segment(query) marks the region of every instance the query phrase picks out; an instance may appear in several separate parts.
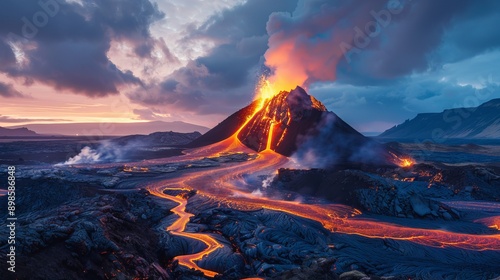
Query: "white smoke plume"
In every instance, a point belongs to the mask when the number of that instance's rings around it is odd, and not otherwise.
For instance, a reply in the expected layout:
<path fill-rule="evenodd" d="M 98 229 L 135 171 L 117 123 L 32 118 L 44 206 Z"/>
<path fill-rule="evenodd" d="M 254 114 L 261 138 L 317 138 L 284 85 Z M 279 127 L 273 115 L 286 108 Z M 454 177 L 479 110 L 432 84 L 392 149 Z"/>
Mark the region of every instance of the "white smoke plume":
<path fill-rule="evenodd" d="M 126 156 L 136 145 L 129 143 L 126 145 L 118 145 L 113 143 L 109 141 L 103 141 L 98 147 L 94 149 L 88 146 L 82 148 L 79 154 L 72 157 L 66 161 L 61 165 L 86 164 L 105 163 L 114 162 L 118 162 L 126 160 Z"/>

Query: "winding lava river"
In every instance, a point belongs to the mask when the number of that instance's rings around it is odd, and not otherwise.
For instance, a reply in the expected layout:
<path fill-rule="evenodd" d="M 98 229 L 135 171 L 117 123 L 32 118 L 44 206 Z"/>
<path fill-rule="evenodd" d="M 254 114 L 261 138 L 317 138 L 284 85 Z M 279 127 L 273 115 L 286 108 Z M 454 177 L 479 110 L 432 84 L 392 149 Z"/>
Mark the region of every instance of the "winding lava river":
<path fill-rule="evenodd" d="M 405 240 L 427 246 L 440 247 L 455 247 L 467 250 L 483 251 L 488 250 L 500 250 L 500 234 L 488 235 L 479 235 L 451 232 L 445 230 L 412 228 L 364 218 L 356 217 L 361 213 L 357 210 L 350 207 L 337 204 L 303 204 L 295 202 L 278 200 L 253 195 L 236 187 L 242 183 L 244 175 L 259 173 L 266 174 L 272 174 L 279 168 L 285 166 L 291 160 L 270 150 L 266 150 L 258 154 L 256 159 L 238 163 L 227 163 L 220 166 L 204 170 L 197 170 L 182 174 L 178 177 L 148 184 L 146 188 L 155 196 L 175 202 L 179 205 L 171 210 L 179 217 L 171 226 L 165 229 L 175 235 L 198 240 L 206 244 L 206 249 L 198 253 L 175 257 L 181 265 L 201 271 L 208 277 L 214 277 L 218 273 L 197 266 L 197 262 L 223 246 L 209 234 L 185 232 L 186 226 L 193 214 L 186 212 L 187 199 L 181 196 L 174 196 L 163 193 L 167 190 L 196 190 L 198 194 L 220 201 L 234 209 L 243 210 L 269 209 L 284 212 L 320 222 L 328 230 L 340 233 L 357 235 L 369 238 L 384 238 L 398 240 Z M 221 142 L 209 146 L 188 151 L 186 155 L 165 159 L 161 162 L 176 162 L 199 159 L 209 156 L 214 156 L 227 152 L 238 152 L 255 153 L 241 144 L 235 136 Z"/>

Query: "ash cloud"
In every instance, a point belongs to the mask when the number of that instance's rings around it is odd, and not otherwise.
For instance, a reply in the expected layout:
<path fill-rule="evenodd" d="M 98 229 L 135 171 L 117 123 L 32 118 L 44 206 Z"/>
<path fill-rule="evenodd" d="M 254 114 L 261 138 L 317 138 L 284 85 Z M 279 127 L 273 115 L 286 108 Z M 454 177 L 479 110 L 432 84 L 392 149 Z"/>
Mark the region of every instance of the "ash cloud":
<path fill-rule="evenodd" d="M 398 14 L 391 14 L 391 20 L 385 21 L 386 26 L 380 25 L 380 34 L 373 38 L 365 37 L 368 43 L 366 47 L 355 50 L 348 55 L 349 59 L 345 57 L 339 61 L 337 68 L 339 72 L 339 80 L 359 84 L 375 84 L 398 79 L 416 72 L 423 72 L 433 68 L 440 68 L 446 61 L 436 57 L 432 58 L 432 54 L 443 42 L 443 38 L 448 30 L 470 10 L 473 3 L 463 0 L 456 1 L 447 0 L 445 1 L 413 1 L 401 6 L 402 12 Z M 367 18 L 361 28 L 365 27 L 367 22 L 375 20 L 375 17 Z M 355 41 L 349 41 L 351 45 L 356 46 Z M 383 8 L 375 11 L 382 14 Z"/>
<path fill-rule="evenodd" d="M 463 103 L 466 98 L 460 93 L 465 90 L 464 86 L 481 84 L 481 80 L 497 72 L 489 68 L 500 60 L 500 39 L 495 28 L 500 24 L 500 2 L 489 0 L 477 5 L 469 1 L 393 1 L 366 1 L 362 3 L 350 1 L 299 1 L 294 13 L 273 13 L 267 24 L 269 47 L 265 55 L 266 65 L 272 69 L 271 81 L 279 88 L 292 88 L 297 84 L 323 92 L 319 98 L 350 122 L 356 120 L 357 126 L 365 131 L 382 131 L 394 124 L 414 116 L 415 112 L 439 111 Z M 362 110 L 350 103 L 346 107 L 338 106 L 340 94 L 350 99 L 373 100 L 362 105 Z M 415 85 L 424 83 L 433 89 L 423 89 L 419 98 L 413 98 L 407 94 Z M 459 72 L 449 70 L 459 63 L 463 65 Z M 449 92 L 448 88 L 455 88 L 456 93 Z"/>
<path fill-rule="evenodd" d="M 367 21 L 371 10 L 381 9 L 387 1 L 376 0 L 362 3 L 364 5 L 351 1 L 300 1 L 293 14 L 285 13 L 274 13 L 270 16 L 267 26 L 267 31 L 270 36 L 268 43 L 269 47 L 265 54 L 266 65 L 274 71 L 271 80 L 276 87 L 285 90 L 296 85 L 305 86 L 317 81 L 331 81 L 336 79 L 336 68 L 339 61 L 343 56 L 343 51 L 338 47 L 344 42 L 351 42 L 354 38 L 353 27 L 363 24 Z"/>
<path fill-rule="evenodd" d="M 472 2 L 463 0 L 455 1 L 420 1 L 378 0 L 360 3 L 351 1 L 318 1 L 300 1 L 294 14 L 275 13 L 270 16 L 267 26 L 269 36 L 269 48 L 265 55 L 266 63 L 274 72 L 272 79 L 274 83 L 281 87 L 295 84 L 307 86 L 312 83 L 338 80 L 342 82 L 358 84 L 371 84 L 400 78 L 413 73 L 424 71 L 431 67 L 438 67 L 447 61 L 436 57 L 435 52 L 443 43 L 444 38 L 455 45 L 457 49 L 465 48 L 469 45 L 477 51 L 483 51 L 488 47 L 500 45 L 497 39 L 483 40 L 477 44 L 451 38 L 459 34 L 445 33 L 460 23 L 470 21 L 480 15 L 497 14 L 492 7 L 500 5 L 488 0 L 486 6 L 491 6 L 492 11 L 477 7 Z M 480 29 L 479 33 L 497 38 L 489 27 Z M 478 52 L 470 52 L 471 56 Z"/>

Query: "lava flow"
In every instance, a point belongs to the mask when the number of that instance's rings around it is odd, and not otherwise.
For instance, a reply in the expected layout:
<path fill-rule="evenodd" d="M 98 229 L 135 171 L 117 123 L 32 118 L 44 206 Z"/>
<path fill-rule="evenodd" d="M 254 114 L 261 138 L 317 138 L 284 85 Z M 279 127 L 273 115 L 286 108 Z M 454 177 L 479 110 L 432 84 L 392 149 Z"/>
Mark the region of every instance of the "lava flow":
<path fill-rule="evenodd" d="M 186 225 L 193 214 L 186 212 L 187 198 L 168 195 L 163 192 L 167 189 L 196 189 L 197 195 L 201 195 L 216 202 L 220 205 L 243 211 L 248 210 L 267 209 L 284 212 L 297 216 L 317 221 L 329 230 L 340 233 L 357 235 L 369 238 L 376 238 L 411 241 L 418 244 L 435 247 L 453 247 L 476 251 L 491 250 L 500 250 L 500 234 L 481 235 L 452 232 L 444 230 L 415 228 L 361 218 L 358 210 L 347 206 L 336 204 L 304 204 L 252 195 L 250 190 L 243 190 L 237 186 L 245 185 L 244 175 L 259 173 L 268 175 L 274 173 L 277 169 L 285 166 L 291 162 L 289 158 L 275 151 L 276 143 L 272 140 L 282 138 L 283 129 L 278 129 L 281 125 L 273 118 L 268 121 L 268 127 L 261 127 L 267 134 L 265 148 L 261 148 L 256 159 L 235 163 L 227 163 L 220 166 L 208 169 L 188 171 L 175 178 L 168 179 L 155 183 L 150 184 L 146 187 L 153 195 L 176 202 L 180 205 L 171 210 L 180 217 L 166 229 L 176 235 L 198 240 L 207 245 L 206 249 L 199 253 L 175 257 L 181 265 L 201 271 L 208 277 L 214 277 L 217 273 L 198 266 L 196 262 L 223 246 L 207 233 L 191 233 L 185 232 Z M 275 116 L 275 113 L 263 112 L 264 104 L 277 101 L 273 99 L 261 98 L 260 104 L 250 115 L 239 129 L 230 137 L 220 142 L 207 146 L 187 151 L 187 155 L 166 159 L 167 162 L 198 159 L 209 157 L 215 157 L 224 152 L 237 153 L 235 152 L 254 153 L 256 149 L 251 149 L 244 143 L 239 138 L 245 127 L 257 116 Z M 414 164 L 413 159 L 400 157 L 391 153 L 399 166 L 408 167 Z M 312 104 L 320 108 L 324 105 Z M 271 89 L 268 83 L 265 87 Z M 496 221 L 491 226 L 497 225 Z"/>
<path fill-rule="evenodd" d="M 245 127 L 252 119 L 264 106 L 267 100 L 273 97 L 274 96 L 274 92 L 272 87 L 268 80 L 267 80 L 262 76 L 260 79 L 255 99 L 258 103 L 253 112 L 248 116 L 247 116 L 246 120 L 233 135 L 232 137 L 236 137 L 237 138 L 240 133 Z"/>
<path fill-rule="evenodd" d="M 149 187 L 150 192 L 161 197 L 174 200 L 171 196 L 163 195 L 164 185 L 174 186 L 180 189 L 192 186 L 196 188 L 199 194 L 222 201 L 227 205 L 240 210 L 253 210 L 263 208 L 284 212 L 320 222 L 328 229 L 339 233 L 354 234 L 371 238 L 385 238 L 411 241 L 419 244 L 436 247 L 444 247 L 451 246 L 471 250 L 498 250 L 500 246 L 500 235 L 479 235 L 450 232 L 443 230 L 436 230 L 405 227 L 377 221 L 355 218 L 360 212 L 345 206 L 332 204 L 312 205 L 253 196 L 236 188 L 235 182 L 241 180 L 242 175 L 257 171 L 271 171 L 287 163 L 288 159 L 271 151 L 265 151 L 255 160 L 219 168 L 184 174 L 181 178 L 169 179 Z M 195 234 L 188 237 L 204 241 L 206 235 L 200 234 Z M 208 251 L 203 251 L 195 256 L 205 255 Z M 228 141 L 219 144 L 228 145 Z M 194 257 L 190 260 L 199 259 Z"/>
<path fill-rule="evenodd" d="M 206 249 L 198 253 L 187 255 L 178 256 L 173 259 L 178 260 L 181 265 L 201 271 L 205 275 L 209 277 L 216 277 L 217 272 L 201 268 L 195 262 L 200 260 L 205 256 L 224 246 L 219 243 L 213 238 L 206 234 L 200 234 L 184 232 L 186 226 L 193 214 L 186 212 L 187 199 L 181 196 L 173 196 L 165 194 L 163 191 L 167 190 L 167 188 L 163 188 L 161 192 L 154 188 L 149 188 L 150 192 L 155 196 L 170 200 L 178 203 L 179 205 L 170 210 L 180 217 L 173 223 L 166 230 L 172 234 L 198 240 L 207 245 Z"/>
<path fill-rule="evenodd" d="M 243 211 L 248 210 L 266 209 L 284 212 L 297 216 L 320 222 L 325 228 L 334 232 L 363 236 L 369 238 L 378 238 L 410 241 L 418 244 L 435 247 L 453 247 L 478 251 L 500 249 L 500 234 L 492 235 L 480 235 L 450 232 L 445 230 L 412 228 L 378 221 L 359 218 L 360 211 L 349 207 L 337 204 L 301 204 L 296 202 L 277 200 L 255 196 L 236 187 L 236 183 L 241 182 L 243 175 L 258 172 L 270 173 L 289 162 L 289 159 L 272 151 L 267 150 L 260 153 L 257 159 L 237 164 L 232 164 L 212 169 L 183 174 L 181 177 L 165 180 L 148 186 L 148 190 L 154 195 L 177 202 L 179 205 L 173 210 L 180 218 L 167 229 L 177 235 L 198 240 L 206 244 L 208 248 L 196 254 L 175 257 L 182 265 L 202 271 L 208 277 L 212 277 L 217 273 L 199 267 L 196 262 L 222 246 L 208 234 L 183 232 L 185 226 L 192 214 L 185 212 L 186 199 L 163 194 L 165 189 L 185 189 L 194 188 L 198 191 L 198 195 L 202 195 L 229 207 Z M 214 145 L 219 150 L 238 147 L 237 151 L 248 151 L 250 150 L 240 143 L 233 143 L 238 139 L 235 137 Z M 208 151 L 215 147 L 207 147 Z M 203 154 L 200 150 L 197 154 Z"/>

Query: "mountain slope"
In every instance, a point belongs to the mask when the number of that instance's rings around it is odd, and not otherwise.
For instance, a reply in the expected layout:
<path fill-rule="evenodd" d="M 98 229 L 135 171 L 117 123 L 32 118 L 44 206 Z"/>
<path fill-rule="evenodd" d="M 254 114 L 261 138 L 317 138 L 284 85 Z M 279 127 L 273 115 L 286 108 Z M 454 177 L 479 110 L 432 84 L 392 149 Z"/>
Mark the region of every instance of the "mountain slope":
<path fill-rule="evenodd" d="M 494 99 L 477 107 L 448 109 L 440 113 L 425 113 L 419 114 L 414 118 L 392 128 L 379 135 L 379 137 L 390 138 L 404 138 L 427 139 L 452 138 L 500 138 L 500 99 Z"/>
<path fill-rule="evenodd" d="M 239 110 L 231 115 L 206 133 L 196 139 L 192 142 L 185 146 L 191 148 L 204 146 L 219 142 L 228 138 L 234 134 L 245 122 L 251 115 L 258 105 L 258 101 L 254 101 L 249 105 Z"/>
<path fill-rule="evenodd" d="M 283 91 L 265 102 L 259 110 L 257 101 L 233 114 L 204 135 L 192 142 L 189 146 L 196 147 L 215 143 L 235 135 L 244 145 L 258 152 L 270 150 L 286 156 L 293 156 L 310 161 L 315 165 L 325 166 L 343 162 L 383 163 L 394 162 L 389 159 L 393 157 L 385 147 L 370 139 L 365 137 L 346 123 L 333 112 L 329 112 L 323 104 L 308 94 L 300 86 L 289 92 Z"/>
<path fill-rule="evenodd" d="M 118 136 L 140 134 L 148 134 L 160 131 L 172 131 L 184 133 L 193 132 L 197 131 L 203 133 L 209 130 L 208 128 L 201 126 L 178 121 L 174 122 L 153 121 L 151 122 L 129 123 L 66 123 L 44 124 L 28 124 L 23 126 L 33 130 L 34 130 L 41 134 L 56 135 L 88 135 L 90 136 L 95 135 Z M 9 128 L 17 128 L 15 125 Z"/>
<path fill-rule="evenodd" d="M 0 137 L 19 137 L 40 136 L 37 133 L 25 127 L 15 128 L 8 128 L 0 127 Z"/>
<path fill-rule="evenodd" d="M 266 102 L 261 110 L 255 114 L 249 122 L 239 132 L 238 137 L 243 144 L 259 152 L 266 149 L 270 149 L 284 155 L 289 156 L 297 149 L 297 137 L 300 135 L 306 135 L 311 128 L 320 122 L 323 114 L 327 108 L 313 97 L 308 95 L 303 88 L 298 87 L 290 92 L 283 91 Z"/>

